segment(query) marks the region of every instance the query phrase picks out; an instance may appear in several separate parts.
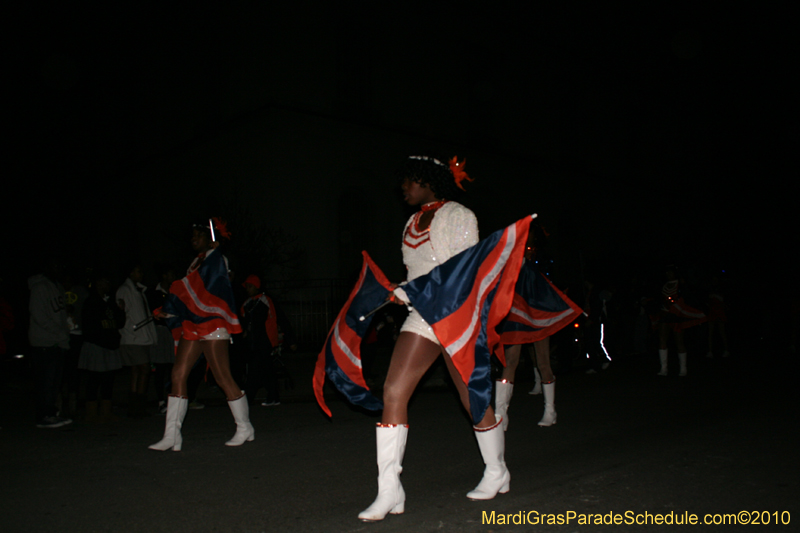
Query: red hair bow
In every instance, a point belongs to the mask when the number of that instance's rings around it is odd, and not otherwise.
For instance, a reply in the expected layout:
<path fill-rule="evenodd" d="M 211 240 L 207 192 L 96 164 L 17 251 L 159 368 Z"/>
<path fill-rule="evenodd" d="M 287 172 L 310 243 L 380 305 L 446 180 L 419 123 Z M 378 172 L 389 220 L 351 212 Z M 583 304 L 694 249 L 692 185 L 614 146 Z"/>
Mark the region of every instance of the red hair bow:
<path fill-rule="evenodd" d="M 223 221 L 217 217 L 212 217 L 213 224 L 218 233 L 220 237 L 230 240 L 231 234 L 227 229 L 227 224 Z"/>
<path fill-rule="evenodd" d="M 473 181 L 463 169 L 465 165 L 465 160 L 459 163 L 456 156 L 455 156 L 449 160 L 449 165 L 454 177 L 457 186 L 462 190 L 465 188 L 460 183 L 465 180 L 469 181 Z"/>

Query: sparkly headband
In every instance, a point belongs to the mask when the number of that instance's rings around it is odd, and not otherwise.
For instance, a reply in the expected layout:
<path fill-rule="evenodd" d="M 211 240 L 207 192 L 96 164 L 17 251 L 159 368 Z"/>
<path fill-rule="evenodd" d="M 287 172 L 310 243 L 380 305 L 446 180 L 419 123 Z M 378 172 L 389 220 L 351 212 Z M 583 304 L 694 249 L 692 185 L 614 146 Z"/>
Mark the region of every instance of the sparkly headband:
<path fill-rule="evenodd" d="M 432 157 L 424 156 L 409 156 L 409 159 L 414 159 L 419 160 L 430 161 L 436 164 L 441 166 L 446 167 L 446 165 L 437 159 Z"/>
<path fill-rule="evenodd" d="M 464 188 L 460 183 L 465 180 L 472 182 L 474 178 L 470 178 L 464 170 L 465 160 L 459 163 L 456 155 L 449 161 L 449 165 L 446 165 L 437 159 L 432 157 L 424 156 L 409 156 L 409 159 L 428 161 L 438 165 L 449 169 L 453 175 L 456 185 L 459 189 L 464 190 Z"/>

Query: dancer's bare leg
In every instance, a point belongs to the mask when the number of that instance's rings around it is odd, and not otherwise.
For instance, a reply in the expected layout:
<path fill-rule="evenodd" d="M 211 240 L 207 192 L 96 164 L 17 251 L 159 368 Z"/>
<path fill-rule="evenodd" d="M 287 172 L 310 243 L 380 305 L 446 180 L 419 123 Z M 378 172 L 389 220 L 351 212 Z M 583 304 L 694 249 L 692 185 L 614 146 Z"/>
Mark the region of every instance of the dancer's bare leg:
<path fill-rule="evenodd" d="M 510 383 L 514 382 L 516 370 L 519 364 L 521 349 L 521 345 L 512 345 L 505 348 L 505 353 L 506 365 L 502 374 L 502 378 Z"/>
<path fill-rule="evenodd" d="M 686 351 L 684 340 L 684 330 L 679 330 L 675 332 L 675 336 L 677 348 L 678 353 L 685 353 Z"/>
<path fill-rule="evenodd" d="M 145 394 L 147 390 L 147 385 L 150 372 L 150 364 L 149 363 L 138 366 L 139 370 L 137 378 L 136 387 L 136 392 L 140 394 Z"/>
<path fill-rule="evenodd" d="M 548 383 L 554 381 L 555 377 L 551 367 L 550 358 L 550 353 L 549 336 L 539 341 L 537 341 L 532 345 L 528 345 L 530 350 L 534 350 L 537 365 L 539 369 L 541 377 L 543 383 Z"/>
<path fill-rule="evenodd" d="M 659 349 L 667 349 L 668 341 L 669 337 L 669 333 L 671 329 L 671 325 L 665 322 L 660 325 L 659 334 Z"/>
<path fill-rule="evenodd" d="M 181 339 L 177 349 L 175 362 L 173 366 L 171 377 L 172 382 L 171 387 L 171 393 L 173 396 L 188 397 L 188 393 L 187 380 L 189 373 L 203 352 L 203 346 L 199 340 L 189 340 Z"/>
<path fill-rule="evenodd" d="M 147 380 L 150 369 L 149 362 L 144 364 L 136 365 L 131 367 L 131 392 L 142 394 L 146 391 Z"/>
<path fill-rule="evenodd" d="M 230 371 L 228 347 L 230 341 L 227 339 L 218 339 L 216 340 L 202 341 L 204 346 L 204 350 L 215 379 L 217 383 L 226 394 L 226 398 L 230 401 L 236 400 L 242 396 L 242 391 L 233 378 Z"/>
<path fill-rule="evenodd" d="M 407 331 L 400 333 L 396 342 L 384 386 L 383 396 L 384 406 L 382 417 L 382 424 L 408 424 L 407 410 L 409 401 L 419 382 L 441 352 L 439 345 L 419 335 Z"/>
<path fill-rule="evenodd" d="M 409 401 L 421 379 L 442 351 L 439 345 L 419 335 L 409 332 L 401 332 L 396 343 L 385 383 L 383 396 L 384 404 L 382 419 L 382 424 L 408 424 L 407 410 Z M 468 390 L 449 357 L 445 355 L 446 365 L 459 393 L 462 404 L 469 411 L 469 399 Z M 477 426 L 482 427 L 489 427 L 495 423 L 493 410 L 490 406 L 484 418 Z"/>

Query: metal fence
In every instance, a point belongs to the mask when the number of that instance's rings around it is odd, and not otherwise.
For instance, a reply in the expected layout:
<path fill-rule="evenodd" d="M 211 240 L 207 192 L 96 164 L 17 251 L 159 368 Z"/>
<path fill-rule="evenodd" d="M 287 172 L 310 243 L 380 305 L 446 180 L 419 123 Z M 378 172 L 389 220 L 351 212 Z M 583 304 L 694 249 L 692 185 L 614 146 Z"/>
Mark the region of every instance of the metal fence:
<path fill-rule="evenodd" d="M 347 299 L 353 283 L 342 279 L 319 279 L 315 280 L 301 280 L 265 282 L 261 287 L 274 300 L 279 312 L 286 316 L 293 329 L 294 335 L 301 349 L 320 349 L 335 318 Z"/>

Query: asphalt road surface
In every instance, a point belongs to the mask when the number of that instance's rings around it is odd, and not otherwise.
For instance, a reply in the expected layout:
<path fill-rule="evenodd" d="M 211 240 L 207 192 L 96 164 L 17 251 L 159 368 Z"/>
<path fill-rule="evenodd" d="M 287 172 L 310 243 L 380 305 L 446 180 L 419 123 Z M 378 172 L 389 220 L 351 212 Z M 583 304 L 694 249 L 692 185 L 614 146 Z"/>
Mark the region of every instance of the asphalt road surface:
<path fill-rule="evenodd" d="M 146 447 L 162 436 L 164 417 L 155 415 L 138 420 L 124 418 L 124 377 L 118 376 L 120 420 L 109 424 L 76 423 L 56 430 L 35 429 L 29 382 L 10 380 L 3 384 L 0 442 L 1 455 L 0 532 L 241 532 L 550 531 L 579 532 L 670 531 L 800 531 L 797 389 L 798 366 L 793 355 L 754 347 L 723 360 L 690 353 L 688 377 L 658 377 L 656 356 L 623 359 L 599 374 L 589 375 L 577 370 L 558 377 L 556 401 L 559 424 L 545 429 L 536 425 L 543 412 L 543 397 L 527 395 L 531 382 L 519 379 L 510 407 L 506 457 L 512 476 L 510 492 L 487 502 L 470 502 L 464 495 L 480 481 L 483 466 L 470 424 L 449 387 L 428 386 L 415 395 L 410 411 L 410 428 L 402 478 L 407 496 L 405 512 L 378 523 L 361 523 L 356 514 L 371 503 L 377 492 L 374 435 L 375 416 L 355 410 L 330 393 L 331 421 L 312 402 L 310 385 L 313 354 L 294 357 L 296 387 L 279 407 L 254 407 L 250 415 L 256 430 L 256 440 L 234 449 L 223 445 L 234 433 L 234 422 L 220 392 L 204 389 L 205 410 L 190 410 L 184 423 L 182 452 L 153 452 Z M 658 517 L 676 523 L 693 517 L 700 521 L 749 520 L 752 525 L 656 525 Z"/>

